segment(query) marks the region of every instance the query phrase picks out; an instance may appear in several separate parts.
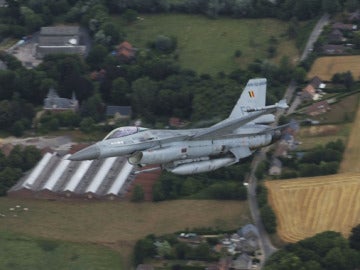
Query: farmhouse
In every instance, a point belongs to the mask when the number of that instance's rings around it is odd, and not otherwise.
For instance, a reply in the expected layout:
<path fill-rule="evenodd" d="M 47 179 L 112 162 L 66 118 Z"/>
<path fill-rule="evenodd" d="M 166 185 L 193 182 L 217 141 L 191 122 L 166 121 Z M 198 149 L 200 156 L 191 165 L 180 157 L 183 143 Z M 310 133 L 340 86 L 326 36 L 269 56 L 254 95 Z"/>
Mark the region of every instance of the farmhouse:
<path fill-rule="evenodd" d="M 74 92 L 73 95 L 71 99 L 66 98 L 62 98 L 58 95 L 57 91 L 53 88 L 50 88 L 47 96 L 44 100 L 44 110 L 49 111 L 69 111 L 67 110 L 73 111 L 77 111 L 79 106 L 78 101 L 76 97 Z"/>
<path fill-rule="evenodd" d="M 318 98 L 316 93 L 316 89 L 310 84 L 309 84 L 304 88 L 302 90 L 302 98 L 305 100 L 314 100 Z"/>
<path fill-rule="evenodd" d="M 328 38 L 329 42 L 333 43 L 337 43 L 345 41 L 345 39 L 343 33 L 338 29 L 333 29 L 333 30 L 328 36 Z"/>
<path fill-rule="evenodd" d="M 347 48 L 345 46 L 341 45 L 329 44 L 327 44 L 322 47 L 322 49 L 323 53 L 328 54 L 343 54 L 345 53 Z"/>
<path fill-rule="evenodd" d="M 60 53 L 69 54 L 74 54 L 85 55 L 87 51 L 87 48 L 84 44 L 84 38 L 80 30 L 80 26 L 57 26 L 53 27 L 42 27 L 40 31 L 39 40 L 38 44 L 36 48 L 36 58 L 42 58 L 49 54 L 56 54 Z"/>
<path fill-rule="evenodd" d="M 116 54 L 119 59 L 120 60 L 124 62 L 128 62 L 132 60 L 135 56 L 135 53 L 136 51 L 130 43 L 126 41 L 123 41 L 117 48 L 117 52 Z"/>
<path fill-rule="evenodd" d="M 277 176 L 281 174 L 282 172 L 282 165 L 281 161 L 277 158 L 273 158 L 271 162 L 271 164 L 269 170 L 269 175 L 273 176 Z"/>
<path fill-rule="evenodd" d="M 310 81 L 309 84 L 310 84 L 316 89 L 324 89 L 326 86 L 318 76 L 314 76 Z"/>
<path fill-rule="evenodd" d="M 316 76 L 312 78 L 307 86 L 302 89 L 302 98 L 305 100 L 317 100 L 320 98 L 321 90 L 319 89 L 324 89 L 326 86 L 326 84 L 322 83 L 321 79 L 317 76 Z"/>
<path fill-rule="evenodd" d="M 350 24 L 346 24 L 339 22 L 337 22 L 332 25 L 333 30 L 334 29 L 335 29 L 346 31 L 353 31 L 357 30 L 357 25 Z"/>
<path fill-rule="evenodd" d="M 106 109 L 106 116 L 111 117 L 119 118 L 124 119 L 124 118 L 127 119 L 131 117 L 131 115 L 132 111 L 131 106 L 107 106 Z"/>

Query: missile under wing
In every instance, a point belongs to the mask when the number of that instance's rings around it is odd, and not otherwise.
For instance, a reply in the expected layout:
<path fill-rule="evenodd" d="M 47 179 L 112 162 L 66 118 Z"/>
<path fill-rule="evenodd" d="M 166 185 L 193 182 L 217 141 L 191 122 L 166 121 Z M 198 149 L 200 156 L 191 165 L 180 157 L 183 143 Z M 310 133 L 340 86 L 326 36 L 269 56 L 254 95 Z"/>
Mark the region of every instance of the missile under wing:
<path fill-rule="evenodd" d="M 208 128 L 179 130 L 157 130 L 138 127 L 121 127 L 112 131 L 101 141 L 72 155 L 69 160 L 77 160 L 96 159 L 117 156 L 126 156 L 130 164 L 139 165 L 158 164 L 164 169 L 177 174 L 190 174 L 210 171 L 236 163 L 241 159 L 249 156 L 257 149 L 270 144 L 279 138 L 279 128 L 271 128 L 267 125 L 274 121 L 274 112 L 278 109 L 287 109 L 286 101 L 281 101 L 273 105 L 265 106 L 266 90 L 266 78 L 256 78 L 249 81 L 228 118 Z"/>

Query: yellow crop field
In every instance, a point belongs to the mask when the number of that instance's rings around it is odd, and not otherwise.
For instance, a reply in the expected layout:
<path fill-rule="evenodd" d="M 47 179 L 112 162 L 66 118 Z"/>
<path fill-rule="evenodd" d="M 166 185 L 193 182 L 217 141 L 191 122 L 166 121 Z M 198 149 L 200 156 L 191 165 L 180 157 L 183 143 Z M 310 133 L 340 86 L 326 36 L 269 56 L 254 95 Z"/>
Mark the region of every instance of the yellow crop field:
<path fill-rule="evenodd" d="M 348 236 L 352 228 L 356 225 L 360 223 L 360 173 L 337 174 L 336 175 L 288 180 L 267 181 L 266 185 L 269 190 L 269 200 L 276 214 L 278 223 L 277 231 L 281 239 L 287 242 L 296 242 L 300 240 L 314 235 L 322 231 L 331 230 L 341 232 L 344 236 Z"/>
<path fill-rule="evenodd" d="M 350 71 L 352 72 L 353 76 L 356 80 L 360 77 L 360 55 L 356 55 L 352 56 L 335 56 L 321 57 L 316 60 L 312 66 L 310 71 L 308 74 L 309 79 L 315 76 L 319 76 L 322 80 L 327 81 L 331 81 L 332 77 L 335 73 L 338 73 Z"/>

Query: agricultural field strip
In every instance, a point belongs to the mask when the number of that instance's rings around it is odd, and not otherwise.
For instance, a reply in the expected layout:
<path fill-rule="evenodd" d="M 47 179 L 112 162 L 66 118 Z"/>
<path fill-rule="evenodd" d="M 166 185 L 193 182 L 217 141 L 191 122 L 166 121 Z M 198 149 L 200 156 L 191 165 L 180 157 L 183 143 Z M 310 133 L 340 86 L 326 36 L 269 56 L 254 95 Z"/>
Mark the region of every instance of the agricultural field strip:
<path fill-rule="evenodd" d="M 311 78 L 315 76 L 319 76 L 323 80 L 327 81 L 331 81 L 332 76 L 336 73 L 346 72 L 350 70 L 355 78 L 358 78 L 360 74 L 360 68 L 358 64 L 360 60 L 360 55 L 356 55 L 352 56 L 327 56 L 318 58 L 312 66 L 311 70 L 308 74 L 308 78 Z"/>
<path fill-rule="evenodd" d="M 349 137 L 348 143 L 344 153 L 343 159 L 340 165 L 340 172 L 360 172 L 360 141 L 359 139 L 358 132 L 360 129 L 360 106 L 358 106 L 358 109 L 356 117 L 353 124 L 352 131 Z"/>
<path fill-rule="evenodd" d="M 343 232 L 344 234 L 348 234 L 351 228 L 351 224 L 355 224 L 359 221 L 360 216 L 353 213 L 360 213 L 360 203 L 355 203 L 360 201 L 357 197 L 360 191 L 359 175 L 355 174 L 346 174 L 341 176 L 346 180 L 338 181 L 335 176 L 325 177 L 310 178 L 301 181 L 300 186 L 293 187 L 294 182 L 299 182 L 299 180 L 283 181 L 285 180 L 267 182 L 267 186 L 270 187 L 270 200 L 275 208 L 279 223 L 279 234 L 282 239 L 291 242 L 297 241 L 323 230 L 334 230 Z M 346 205 L 355 205 L 351 208 L 346 208 Z M 276 196 L 272 196 L 272 191 L 276 192 Z M 343 209 L 349 209 L 349 211 L 343 211 Z"/>

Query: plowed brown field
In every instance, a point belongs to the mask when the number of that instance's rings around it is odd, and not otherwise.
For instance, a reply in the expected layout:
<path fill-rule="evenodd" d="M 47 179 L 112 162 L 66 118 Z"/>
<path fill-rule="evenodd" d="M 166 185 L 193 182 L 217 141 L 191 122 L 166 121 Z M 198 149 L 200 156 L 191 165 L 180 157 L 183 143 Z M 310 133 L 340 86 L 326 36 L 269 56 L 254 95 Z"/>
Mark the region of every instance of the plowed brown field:
<path fill-rule="evenodd" d="M 344 236 L 348 236 L 351 230 L 355 225 L 360 224 L 360 141 L 358 133 L 360 130 L 360 107 L 359 107 L 348 142 L 343 161 L 340 167 L 340 173 L 336 175 L 288 180 L 267 181 L 266 185 L 269 190 L 269 200 L 277 216 L 278 226 L 277 230 L 279 235 L 284 241 L 291 242 L 295 242 L 323 231 L 330 230 L 341 232 Z"/>

